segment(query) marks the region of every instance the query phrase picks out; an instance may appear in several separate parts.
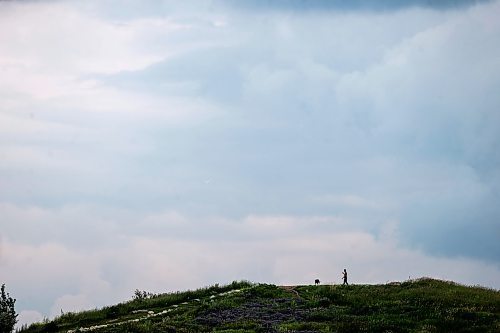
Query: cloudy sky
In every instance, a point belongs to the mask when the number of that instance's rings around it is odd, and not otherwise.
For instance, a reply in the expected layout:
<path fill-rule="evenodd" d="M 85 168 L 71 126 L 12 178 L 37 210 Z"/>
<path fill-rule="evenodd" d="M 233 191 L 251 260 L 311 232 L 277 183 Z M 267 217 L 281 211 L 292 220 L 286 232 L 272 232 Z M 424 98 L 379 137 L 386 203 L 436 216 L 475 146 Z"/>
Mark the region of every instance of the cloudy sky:
<path fill-rule="evenodd" d="M 500 1 L 473 1 L 353 1 L 184 1 L 97 0 L 93 1 L 0 1 L 0 281 L 16 300 L 21 324 L 66 312 L 103 306 L 130 299 L 135 289 L 163 293 L 244 279 L 277 284 L 304 284 L 318 278 L 327 283 L 341 283 L 341 269 L 347 268 L 352 283 L 378 283 L 427 276 L 500 289 Z"/>

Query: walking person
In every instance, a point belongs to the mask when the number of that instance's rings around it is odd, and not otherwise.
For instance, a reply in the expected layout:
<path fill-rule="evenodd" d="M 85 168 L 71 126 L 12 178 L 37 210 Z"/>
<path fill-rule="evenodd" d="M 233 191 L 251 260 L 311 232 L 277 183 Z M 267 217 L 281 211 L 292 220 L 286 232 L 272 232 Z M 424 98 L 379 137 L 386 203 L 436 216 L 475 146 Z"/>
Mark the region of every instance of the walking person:
<path fill-rule="evenodd" d="M 349 285 L 347 280 L 348 278 L 347 272 L 345 268 L 343 272 L 342 271 L 343 279 L 343 285 Z"/>

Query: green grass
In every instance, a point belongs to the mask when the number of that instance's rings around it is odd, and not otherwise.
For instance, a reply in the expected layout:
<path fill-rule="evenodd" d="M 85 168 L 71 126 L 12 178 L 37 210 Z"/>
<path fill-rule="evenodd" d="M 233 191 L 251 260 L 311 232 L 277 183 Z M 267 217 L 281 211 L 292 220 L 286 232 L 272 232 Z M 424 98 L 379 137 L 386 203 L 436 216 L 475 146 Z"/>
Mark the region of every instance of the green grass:
<path fill-rule="evenodd" d="M 35 324 L 23 329 L 21 333 L 65 332 L 95 325 L 112 324 L 92 331 L 101 333 L 124 332 L 231 332 L 235 333 L 254 332 L 500 332 L 500 292 L 480 287 L 469 287 L 450 282 L 428 279 L 420 279 L 399 284 L 335 286 L 298 286 L 292 291 L 272 285 L 235 282 L 226 286 L 215 286 L 191 291 L 159 295 L 151 299 L 135 300 L 96 310 L 66 314 L 49 322 Z M 165 313 L 146 318 L 146 313 L 134 313 L 137 309 Z"/>

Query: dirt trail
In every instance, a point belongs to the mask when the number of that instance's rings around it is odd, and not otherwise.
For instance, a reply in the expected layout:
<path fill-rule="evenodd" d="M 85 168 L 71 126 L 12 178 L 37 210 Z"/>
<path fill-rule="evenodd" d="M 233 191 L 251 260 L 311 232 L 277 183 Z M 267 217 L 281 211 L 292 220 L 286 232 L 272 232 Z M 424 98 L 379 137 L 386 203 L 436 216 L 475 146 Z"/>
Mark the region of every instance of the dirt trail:
<path fill-rule="evenodd" d="M 293 294 L 294 294 L 296 298 L 301 298 L 301 297 L 297 291 L 294 289 L 298 286 L 280 286 L 280 288 L 284 289 L 284 290 Z"/>

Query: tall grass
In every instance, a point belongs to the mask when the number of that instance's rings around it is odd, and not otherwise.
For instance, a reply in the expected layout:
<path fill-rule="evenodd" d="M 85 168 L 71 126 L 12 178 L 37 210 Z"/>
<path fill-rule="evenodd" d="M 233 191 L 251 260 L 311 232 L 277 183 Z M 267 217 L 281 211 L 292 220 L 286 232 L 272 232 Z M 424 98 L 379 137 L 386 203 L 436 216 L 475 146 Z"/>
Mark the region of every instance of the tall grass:
<path fill-rule="evenodd" d="M 18 333 L 33 333 L 54 332 L 73 329 L 81 327 L 87 327 L 111 321 L 117 319 L 124 320 L 138 318 L 144 315 L 133 311 L 142 310 L 150 310 L 154 311 L 193 300 L 205 298 L 233 290 L 247 288 L 253 285 L 247 281 L 235 281 L 230 284 L 222 286 L 218 284 L 211 286 L 188 291 L 167 293 L 154 295 L 147 298 L 138 298 L 114 305 L 92 310 L 84 311 L 76 313 L 70 312 L 64 314 L 47 323 L 36 323 L 20 329 Z"/>

